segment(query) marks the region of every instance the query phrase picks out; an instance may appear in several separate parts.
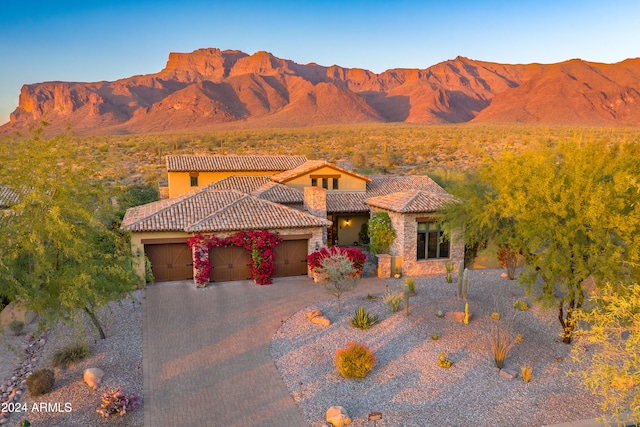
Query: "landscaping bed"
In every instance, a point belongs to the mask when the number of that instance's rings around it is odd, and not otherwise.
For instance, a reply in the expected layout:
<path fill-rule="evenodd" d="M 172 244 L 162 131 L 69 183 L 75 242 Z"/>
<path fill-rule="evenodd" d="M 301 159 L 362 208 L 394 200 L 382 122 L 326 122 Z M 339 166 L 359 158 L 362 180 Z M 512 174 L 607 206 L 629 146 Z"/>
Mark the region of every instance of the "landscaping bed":
<path fill-rule="evenodd" d="M 513 281 L 500 277 L 502 270 L 476 270 L 470 272 L 468 299 L 471 318 L 467 325 L 448 316 L 438 317 L 436 312 L 464 312 L 464 301 L 456 297 L 457 285 L 445 283 L 444 274 L 416 279 L 416 296 L 410 298 L 410 315 L 405 317 L 402 305 L 397 313 L 390 313 L 381 294 L 345 299 L 338 315 L 335 299 L 323 301 L 303 309 L 288 319 L 271 339 L 271 355 L 285 383 L 308 423 L 313 427 L 324 425 L 327 408 L 337 405 L 343 406 L 353 420 L 352 426 L 375 425 L 366 419 L 371 412 L 382 412 L 382 417 L 375 426 L 460 426 L 464 425 L 497 426 L 537 426 L 598 417 L 600 400 L 586 391 L 575 377 L 566 375 L 580 366 L 571 359 L 571 346 L 561 342 L 556 310 L 544 311 L 525 296 L 523 288 Z M 377 354 L 377 366 L 363 379 L 345 379 L 339 375 L 333 363 L 335 352 L 349 341 L 363 343 Z M 503 378 L 495 365 L 488 333 L 497 322 L 503 322 L 514 312 L 511 328 L 514 337 L 521 333 L 523 341 L 515 344 L 505 361 L 505 368 L 518 373 L 515 379 Z M 363 305 L 370 314 L 379 316 L 379 322 L 365 331 L 351 326 L 354 310 Z M 329 327 L 311 323 L 305 313 L 316 307 L 332 321 Z M 532 309 L 516 312 L 512 306 L 517 299 L 526 299 Z M 532 380 L 524 382 L 519 370 L 527 364 L 532 366 Z M 437 364 L 441 351 L 454 363 L 448 370 Z M 399 291 L 404 281 L 393 279 L 389 281 L 392 290 Z M 498 310 L 503 318 L 497 321 L 490 317 Z"/>
<path fill-rule="evenodd" d="M 28 420 L 33 426 L 49 426 L 82 427 L 103 425 L 140 427 L 144 425 L 142 361 L 142 311 L 141 300 L 145 290 L 140 290 L 121 303 L 113 303 L 98 312 L 107 336 L 105 340 L 100 340 L 95 329 L 86 316 L 82 316 L 82 332 L 67 325 L 59 324 L 45 335 L 44 344 L 37 357 L 32 371 L 44 368 L 52 368 L 55 373 L 55 382 L 53 390 L 49 393 L 34 397 L 24 388 L 19 402 L 22 406 L 21 411 L 12 413 L 6 425 L 16 426 L 23 420 Z M 134 409 L 121 416 L 116 415 L 104 420 L 96 411 L 100 404 L 103 393 L 120 386 L 128 394 L 133 393 L 140 397 L 140 404 Z M 88 346 L 91 353 L 89 357 L 79 361 L 66 368 L 52 367 L 53 354 L 62 347 L 84 341 Z M 105 374 L 95 391 L 83 382 L 83 370 L 93 367 L 101 369 Z M 12 362 L 18 362 L 19 358 L 14 357 Z"/>

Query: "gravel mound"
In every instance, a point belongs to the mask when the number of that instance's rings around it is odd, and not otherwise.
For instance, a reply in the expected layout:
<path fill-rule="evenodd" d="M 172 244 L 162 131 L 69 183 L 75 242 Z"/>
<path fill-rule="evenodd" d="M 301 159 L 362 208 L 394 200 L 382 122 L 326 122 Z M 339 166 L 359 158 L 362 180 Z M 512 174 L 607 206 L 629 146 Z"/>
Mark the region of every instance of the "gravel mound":
<path fill-rule="evenodd" d="M 144 290 L 137 290 L 130 298 L 118 303 L 113 303 L 99 311 L 98 315 L 106 335 L 106 340 L 100 340 L 95 328 L 86 316 L 82 317 L 81 329 L 60 324 L 50 330 L 34 370 L 50 367 L 53 353 L 69 344 L 85 341 L 91 349 L 91 356 L 66 369 L 55 368 L 55 385 L 53 392 L 33 398 L 25 389 L 20 403 L 26 406 L 26 412 L 13 412 L 9 419 L 11 425 L 18 425 L 24 418 L 33 425 L 48 427 L 82 427 L 103 425 L 140 427 L 144 426 L 142 359 L 142 311 L 141 300 L 144 296 Z M 128 394 L 134 393 L 140 396 L 140 403 L 135 409 L 121 417 L 117 416 L 105 421 L 95 412 L 100 403 L 102 394 L 119 386 Z M 83 371 L 91 367 L 101 368 L 105 373 L 102 383 L 95 391 L 83 382 Z"/>
<path fill-rule="evenodd" d="M 368 413 L 382 411 L 383 417 L 375 426 L 509 426 L 539 426 L 599 416 L 600 399 L 589 394 L 569 372 L 580 368 L 571 358 L 571 346 L 562 343 L 559 336 L 560 328 L 555 311 L 543 311 L 526 297 L 521 286 L 500 276 L 503 270 L 478 270 L 470 272 L 468 299 L 472 318 L 468 325 L 435 314 L 439 311 L 464 311 L 464 302 L 456 297 L 457 283 L 447 284 L 443 275 L 415 279 L 417 295 L 410 299 L 410 316 L 405 318 L 402 306 L 396 314 L 389 311 L 380 294 L 369 297 L 354 297 L 343 302 L 342 314 L 338 314 L 335 300 L 326 300 L 303 309 L 284 322 L 271 341 L 271 355 L 291 394 L 309 424 L 314 427 L 324 425 L 325 410 L 334 405 L 344 406 L 353 420 L 353 426 L 369 426 Z M 490 317 L 493 311 L 500 311 L 504 323 L 515 312 L 511 325 L 512 335 L 522 334 L 524 341 L 514 345 L 504 367 L 519 373 L 522 366 L 528 363 L 534 368 L 531 382 L 525 383 L 520 375 L 514 379 L 502 378 L 495 366 L 488 331 L 497 322 Z M 349 341 L 364 343 L 377 354 L 378 364 L 365 379 L 343 379 L 333 365 L 335 351 Z M 354 311 L 363 305 L 369 313 L 379 315 L 380 322 L 367 330 L 354 329 L 350 324 Z M 318 307 L 333 323 L 328 327 L 313 324 L 306 317 L 306 311 Z M 513 302 L 520 298 L 526 299 L 532 307 L 529 311 L 513 311 Z M 454 364 L 450 369 L 442 369 L 436 364 L 442 350 Z M 397 293 L 403 280 L 392 280 L 388 281 Z M 438 340 L 431 340 L 434 334 L 440 335 Z"/>

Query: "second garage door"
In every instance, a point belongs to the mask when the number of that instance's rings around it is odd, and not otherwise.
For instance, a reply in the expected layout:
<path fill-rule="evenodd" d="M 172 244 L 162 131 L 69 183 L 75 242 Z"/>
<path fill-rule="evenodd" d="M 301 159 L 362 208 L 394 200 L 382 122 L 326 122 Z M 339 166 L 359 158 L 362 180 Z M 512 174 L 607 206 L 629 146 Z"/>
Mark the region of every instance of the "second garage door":
<path fill-rule="evenodd" d="M 220 282 L 244 280 L 251 279 L 250 270 L 251 257 L 246 249 L 239 247 L 215 247 L 210 250 L 209 256 L 212 267 L 210 277 L 210 282 Z"/>
<path fill-rule="evenodd" d="M 308 240 L 284 240 L 274 248 L 274 260 L 275 268 L 273 277 L 285 277 L 292 276 L 307 275 L 307 261 Z"/>

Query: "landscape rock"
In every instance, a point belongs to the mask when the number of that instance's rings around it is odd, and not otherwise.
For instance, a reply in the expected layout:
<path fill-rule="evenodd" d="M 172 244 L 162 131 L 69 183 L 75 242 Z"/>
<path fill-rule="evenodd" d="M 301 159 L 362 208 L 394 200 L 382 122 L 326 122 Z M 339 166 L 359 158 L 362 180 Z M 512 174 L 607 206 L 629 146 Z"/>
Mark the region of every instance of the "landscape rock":
<path fill-rule="evenodd" d="M 85 383 L 95 390 L 99 384 L 100 384 L 105 373 L 101 369 L 97 368 L 89 368 L 84 371 L 83 375 L 83 379 Z"/>
<path fill-rule="evenodd" d="M 458 312 L 452 311 L 450 312 L 446 312 L 445 314 L 445 318 L 449 320 L 451 320 L 462 323 L 464 322 L 465 313 L 463 312 Z M 473 314 L 469 313 L 469 320 L 471 320 L 473 316 L 471 315 Z"/>
<path fill-rule="evenodd" d="M 306 315 L 307 318 L 311 319 L 315 317 L 322 316 L 322 314 L 321 310 L 318 309 L 314 309 L 307 312 Z"/>
<path fill-rule="evenodd" d="M 335 427 L 343 427 L 347 425 L 351 424 L 352 421 L 344 407 L 340 406 L 332 406 L 327 410 L 326 415 L 326 421 Z"/>
<path fill-rule="evenodd" d="M 510 379 L 514 379 L 517 378 L 518 374 L 516 371 L 511 370 L 503 368 L 503 369 L 500 370 L 499 375 L 504 378 Z"/>
<path fill-rule="evenodd" d="M 318 316 L 311 318 L 311 322 L 317 324 L 319 324 L 325 326 L 330 326 L 331 322 L 327 317 L 323 316 Z"/>

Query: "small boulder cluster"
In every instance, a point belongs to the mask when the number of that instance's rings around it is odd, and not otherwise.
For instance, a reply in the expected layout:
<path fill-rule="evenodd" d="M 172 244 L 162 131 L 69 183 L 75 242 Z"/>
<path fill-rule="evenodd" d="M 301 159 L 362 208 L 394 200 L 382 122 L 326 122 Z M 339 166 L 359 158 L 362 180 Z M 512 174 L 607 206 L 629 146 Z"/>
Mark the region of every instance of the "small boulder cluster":
<path fill-rule="evenodd" d="M 330 326 L 331 322 L 330 319 L 323 315 L 323 314 L 320 309 L 311 309 L 313 310 L 309 310 L 306 314 L 306 316 L 312 323 L 319 324 L 325 326 Z"/>
<path fill-rule="evenodd" d="M 19 401 L 26 388 L 26 379 L 32 374 L 41 350 L 46 342 L 46 333 L 45 333 L 36 338 L 32 333 L 27 336 L 22 345 L 23 354 L 22 361 L 16 365 L 11 376 L 0 384 L 0 405 L 20 402 Z M 9 412 L 0 412 L 0 426 L 8 423 Z"/>

